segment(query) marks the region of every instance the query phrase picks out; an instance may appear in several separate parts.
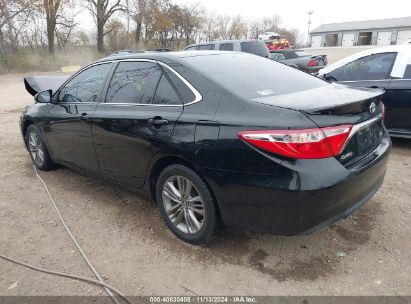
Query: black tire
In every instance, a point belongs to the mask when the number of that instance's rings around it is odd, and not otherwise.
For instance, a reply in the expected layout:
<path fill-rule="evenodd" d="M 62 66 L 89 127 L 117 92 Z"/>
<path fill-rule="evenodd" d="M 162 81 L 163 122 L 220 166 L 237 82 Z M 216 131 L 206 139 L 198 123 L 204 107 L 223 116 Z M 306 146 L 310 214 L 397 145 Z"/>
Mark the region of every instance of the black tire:
<path fill-rule="evenodd" d="M 156 187 L 156 199 L 162 216 L 168 227 L 177 237 L 186 242 L 195 245 L 205 244 L 211 241 L 217 234 L 220 229 L 220 218 L 217 206 L 211 193 L 208 187 L 200 177 L 192 170 L 185 166 L 176 164 L 166 167 L 160 174 L 157 180 Z M 198 193 L 202 199 L 200 204 L 198 200 L 197 203 L 202 205 L 200 210 L 204 210 L 204 216 L 199 215 L 195 212 L 191 212 L 191 216 L 195 215 L 197 219 L 202 218 L 201 227 L 200 231 L 190 233 L 184 232 L 176 226 L 184 226 L 183 222 L 178 225 L 173 223 L 166 211 L 167 200 L 177 206 L 178 203 L 176 203 L 167 197 L 163 200 L 163 188 L 166 182 L 171 183 L 172 179 L 182 177 L 192 183 L 192 193 Z M 190 203 L 187 201 L 186 211 L 179 211 L 185 214 L 190 212 Z M 198 228 L 191 219 L 187 221 L 196 227 L 197 230 Z M 186 224 L 186 228 L 189 230 L 190 225 Z M 185 221 L 187 220 L 185 216 L 181 216 Z M 187 181 L 183 183 L 187 186 Z M 198 205 L 193 208 L 197 208 Z M 171 213 L 177 213 L 177 211 Z"/>
<path fill-rule="evenodd" d="M 49 171 L 55 168 L 56 164 L 52 160 L 49 154 L 47 147 L 44 142 L 42 134 L 39 128 L 36 125 L 32 124 L 27 128 L 26 137 L 25 135 L 26 146 L 29 152 L 29 154 L 35 166 L 40 170 L 45 171 Z M 42 157 L 38 157 L 38 154 L 33 154 L 34 148 L 33 150 L 33 145 L 31 141 L 31 137 L 33 134 L 38 140 L 38 148 L 42 153 Z"/>

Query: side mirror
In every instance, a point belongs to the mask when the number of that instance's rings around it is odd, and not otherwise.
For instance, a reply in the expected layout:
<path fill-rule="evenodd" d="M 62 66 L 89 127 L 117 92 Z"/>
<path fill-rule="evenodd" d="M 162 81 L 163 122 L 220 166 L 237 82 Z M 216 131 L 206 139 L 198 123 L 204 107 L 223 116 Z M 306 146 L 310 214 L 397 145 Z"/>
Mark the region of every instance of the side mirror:
<path fill-rule="evenodd" d="M 43 103 L 50 103 L 51 101 L 52 94 L 52 90 L 47 90 L 36 94 L 34 99 L 35 99 L 36 102 Z"/>

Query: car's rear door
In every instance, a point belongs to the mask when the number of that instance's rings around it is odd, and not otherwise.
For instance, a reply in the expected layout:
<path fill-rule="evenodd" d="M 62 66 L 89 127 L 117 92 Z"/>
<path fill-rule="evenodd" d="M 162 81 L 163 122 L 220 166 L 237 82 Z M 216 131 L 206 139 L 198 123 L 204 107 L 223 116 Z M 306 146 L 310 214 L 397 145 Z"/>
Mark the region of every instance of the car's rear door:
<path fill-rule="evenodd" d="M 106 177 L 134 188 L 139 188 L 143 186 L 147 166 L 153 155 L 165 146 L 177 120 L 183 111 L 183 106 L 181 98 L 160 65 L 156 61 L 140 59 L 119 62 L 105 88 L 105 101 L 99 104 L 93 116 L 93 136 L 95 147 L 99 162 L 100 173 Z"/>
<path fill-rule="evenodd" d="M 93 145 L 91 127 L 91 118 L 94 111 L 100 98 L 106 77 L 112 65 L 111 63 L 100 63 L 84 69 L 74 76 L 59 89 L 53 98 L 53 102 L 48 105 L 47 120 L 43 127 L 46 142 L 53 158 L 58 161 L 68 163 L 89 171 L 98 171 L 98 166 L 96 154 Z"/>
<path fill-rule="evenodd" d="M 384 102 L 386 109 L 386 114 L 385 123 L 391 134 L 401 136 L 411 136 L 411 64 L 407 64 L 403 77 L 399 78 L 393 78 L 386 92 L 386 96 L 384 98 Z"/>

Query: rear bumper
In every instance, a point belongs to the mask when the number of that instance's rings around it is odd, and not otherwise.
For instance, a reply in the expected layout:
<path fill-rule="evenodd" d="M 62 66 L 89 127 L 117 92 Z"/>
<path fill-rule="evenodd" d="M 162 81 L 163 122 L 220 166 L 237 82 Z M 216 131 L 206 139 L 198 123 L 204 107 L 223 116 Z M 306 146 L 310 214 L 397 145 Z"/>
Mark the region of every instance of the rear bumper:
<path fill-rule="evenodd" d="M 344 167 L 334 158 L 317 160 L 312 164 L 307 162 L 279 171 L 277 176 L 259 175 L 235 172 L 220 172 L 216 174 L 209 172 L 209 183 L 213 189 L 218 201 L 223 222 L 228 226 L 243 228 L 261 232 L 267 232 L 282 235 L 308 234 L 347 216 L 368 201 L 379 189 L 384 179 L 391 143 L 388 137 L 383 142 L 373 153 L 376 157 L 361 168 L 348 169 Z"/>

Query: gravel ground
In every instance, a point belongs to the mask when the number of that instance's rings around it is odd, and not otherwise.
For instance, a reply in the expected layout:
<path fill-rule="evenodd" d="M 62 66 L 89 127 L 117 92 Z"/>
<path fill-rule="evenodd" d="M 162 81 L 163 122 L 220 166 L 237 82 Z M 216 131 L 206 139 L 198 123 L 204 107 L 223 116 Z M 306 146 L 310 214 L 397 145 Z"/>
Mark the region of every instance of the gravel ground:
<path fill-rule="evenodd" d="M 411 295 L 411 141 L 395 140 L 385 182 L 379 192 L 362 208 L 346 219 L 308 236 L 284 237 L 226 229 L 217 240 L 208 246 L 196 247 L 182 243 L 166 229 L 155 205 L 136 194 L 65 168 L 50 172 L 41 172 L 74 235 L 106 281 L 129 295 L 388 295 Z M 0 148 L 0 253 L 43 267 L 77 274 L 93 278 L 92 274 L 71 242 L 51 206 L 42 185 L 35 176 L 30 158 L 23 145 L 18 126 L 19 113 L 23 107 L 32 103 L 32 97 L 25 92 L 21 75 L 0 76 Z M 0 295 L 100 295 L 103 289 L 77 281 L 35 272 L 0 259 Z"/>

